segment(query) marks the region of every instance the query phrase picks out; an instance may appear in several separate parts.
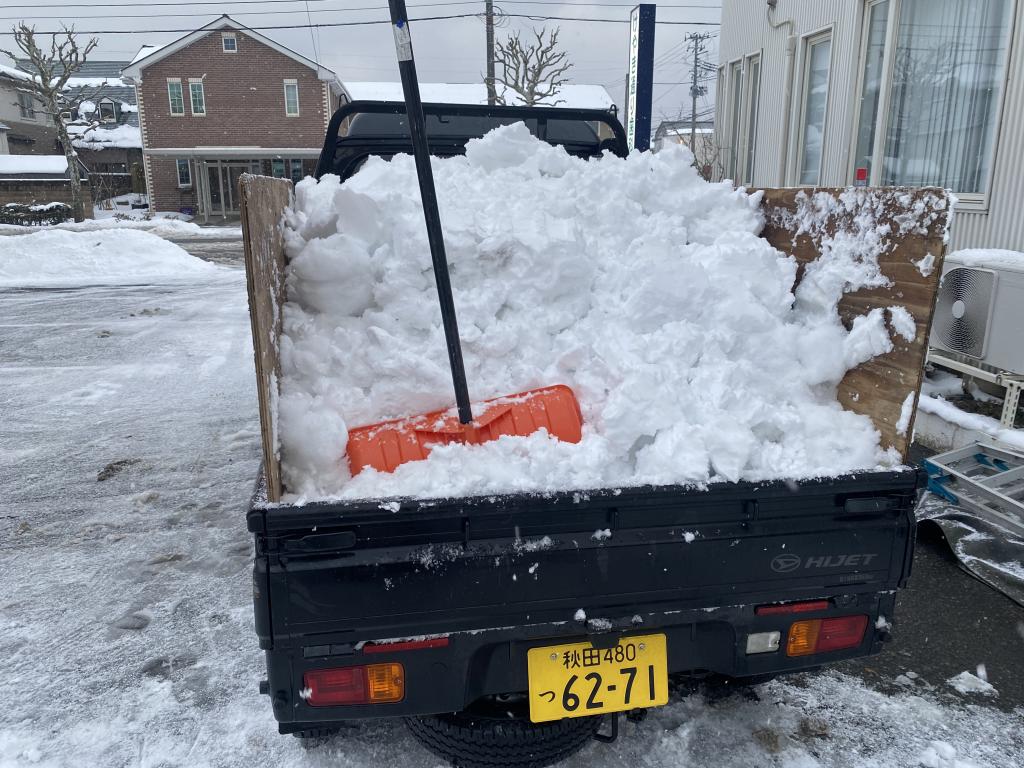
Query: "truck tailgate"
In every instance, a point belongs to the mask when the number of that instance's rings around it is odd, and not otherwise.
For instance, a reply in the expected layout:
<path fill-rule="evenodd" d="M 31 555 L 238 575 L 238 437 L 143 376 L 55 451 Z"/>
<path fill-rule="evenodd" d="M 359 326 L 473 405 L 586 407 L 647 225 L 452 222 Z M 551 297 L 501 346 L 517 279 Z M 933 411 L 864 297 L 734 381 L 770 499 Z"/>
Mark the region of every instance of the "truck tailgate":
<path fill-rule="evenodd" d="M 909 576 L 917 472 L 905 469 L 796 483 L 724 484 L 702 489 L 678 487 L 424 502 L 313 504 L 300 507 L 254 505 L 249 515 L 249 528 L 258 534 L 255 580 L 258 630 L 264 649 L 366 641 L 581 620 L 581 608 L 589 620 L 620 627 L 639 614 L 648 627 L 678 611 L 834 595 L 896 590 Z"/>

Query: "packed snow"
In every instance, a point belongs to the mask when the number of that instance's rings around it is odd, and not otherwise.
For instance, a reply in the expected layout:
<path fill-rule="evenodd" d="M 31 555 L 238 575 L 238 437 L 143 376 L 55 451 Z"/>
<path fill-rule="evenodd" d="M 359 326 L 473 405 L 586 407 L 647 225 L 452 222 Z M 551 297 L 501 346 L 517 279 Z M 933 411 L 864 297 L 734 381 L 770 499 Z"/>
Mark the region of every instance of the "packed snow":
<path fill-rule="evenodd" d="M 187 279 L 218 272 L 221 268 L 191 256 L 179 246 L 146 232 L 128 230 L 79 233 L 56 229 L 0 238 L 0 286 L 26 287 L 91 285 Z"/>
<path fill-rule="evenodd" d="M 353 723 L 344 735 L 306 752 L 293 737 L 278 735 L 269 700 L 257 692 L 266 666 L 252 626 L 252 538 L 245 528 L 244 510 L 260 460 L 259 425 L 244 274 L 236 268 L 199 274 L 190 282 L 3 292 L 0 314 L 6 345 L 0 364 L 6 408 L 0 438 L 0 525 L 3 595 L 0 599 L 0 694 L 11 704 L 0 711 L 0 766 L 7 768 L 121 768 L 129 766 L 249 768 L 253 764 L 305 768 L 392 766 L 434 768 L 441 763 L 410 738 L 400 721 Z M 832 672 L 792 677 L 723 697 L 683 688 L 639 725 L 624 721 L 615 745 L 591 744 L 564 763 L 565 768 L 610 768 L 620 765 L 812 768 L 870 768 L 917 765 L 935 744 L 954 759 L 988 768 L 1018 768 L 1024 760 L 1020 711 L 999 711 L 999 696 L 967 702 L 946 685 L 884 694 L 851 677 Z"/>
<path fill-rule="evenodd" d="M 876 309 L 845 330 L 835 310 L 842 292 L 886 284 L 876 259 L 882 240 L 874 221 L 858 220 L 852 234 L 834 239 L 794 292 L 796 262 L 761 239 L 760 197 L 700 179 L 685 148 L 585 162 L 534 138 L 520 123 L 470 142 L 466 156 L 433 161 L 471 395 L 477 401 L 553 383 L 569 384 L 581 402 L 585 425 L 580 444 L 559 443 L 544 432 L 472 446 L 437 446 L 426 461 L 407 463 L 387 476 L 368 469 L 350 479 L 344 457 L 348 428 L 452 406 L 451 383 L 412 157 L 373 158 L 343 186 L 335 176 L 301 181 L 286 219 L 287 279 L 279 418 L 285 484 L 291 500 L 326 497 L 424 496 L 820 476 L 894 464 L 869 419 L 840 408 L 834 390 L 848 369 L 894 348 L 891 334 L 912 335 L 913 317 L 898 307 Z M 817 198 L 808 198 L 804 226 L 817 227 L 831 214 Z"/>

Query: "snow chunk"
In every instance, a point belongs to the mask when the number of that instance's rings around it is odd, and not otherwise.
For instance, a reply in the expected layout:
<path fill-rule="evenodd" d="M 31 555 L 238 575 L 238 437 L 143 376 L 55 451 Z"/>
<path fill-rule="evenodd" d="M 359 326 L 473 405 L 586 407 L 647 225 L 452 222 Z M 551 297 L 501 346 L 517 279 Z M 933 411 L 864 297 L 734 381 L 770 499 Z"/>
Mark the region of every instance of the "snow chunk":
<path fill-rule="evenodd" d="M 909 392 L 903 402 L 900 415 L 896 425 L 897 434 L 901 435 L 905 435 L 909 426 L 914 410 L 914 406 L 915 392 Z"/>
<path fill-rule="evenodd" d="M 978 768 L 977 764 L 963 760 L 957 759 L 957 749 L 950 744 L 942 741 L 931 741 L 927 747 L 918 758 L 919 764 L 925 768 Z"/>
<path fill-rule="evenodd" d="M 612 534 L 611 530 L 606 528 L 607 529 L 598 529 L 592 534 L 591 538 L 597 541 L 603 541 L 611 538 Z"/>
<path fill-rule="evenodd" d="M 998 695 L 998 693 L 992 685 L 980 677 L 967 671 L 963 671 L 957 675 L 947 680 L 947 683 L 961 694 L 970 694 L 974 693 L 992 696 Z"/>
<path fill-rule="evenodd" d="M 574 615 L 574 620 L 578 622 L 582 622 L 586 620 L 587 616 L 584 609 L 578 609 Z"/>
<path fill-rule="evenodd" d="M 912 314 L 902 306 L 892 306 L 888 308 L 890 323 L 894 331 L 908 342 L 913 342 L 917 334 L 917 328 L 915 320 Z"/>
<path fill-rule="evenodd" d="M 934 255 L 930 253 L 926 253 L 921 259 L 912 262 L 917 268 L 920 274 L 924 277 L 930 276 L 934 270 L 934 265 L 936 260 Z"/>

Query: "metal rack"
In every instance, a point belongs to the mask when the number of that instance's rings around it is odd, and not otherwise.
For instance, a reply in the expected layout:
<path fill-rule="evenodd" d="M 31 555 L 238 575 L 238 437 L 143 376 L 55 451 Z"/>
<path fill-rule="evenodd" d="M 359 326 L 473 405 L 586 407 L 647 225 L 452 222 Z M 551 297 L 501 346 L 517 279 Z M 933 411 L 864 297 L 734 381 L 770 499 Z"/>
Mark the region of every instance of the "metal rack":
<path fill-rule="evenodd" d="M 923 462 L 929 476 L 928 488 L 931 492 L 978 515 L 1018 536 L 1024 537 L 1024 454 L 979 442 L 965 447 L 930 457 Z"/>

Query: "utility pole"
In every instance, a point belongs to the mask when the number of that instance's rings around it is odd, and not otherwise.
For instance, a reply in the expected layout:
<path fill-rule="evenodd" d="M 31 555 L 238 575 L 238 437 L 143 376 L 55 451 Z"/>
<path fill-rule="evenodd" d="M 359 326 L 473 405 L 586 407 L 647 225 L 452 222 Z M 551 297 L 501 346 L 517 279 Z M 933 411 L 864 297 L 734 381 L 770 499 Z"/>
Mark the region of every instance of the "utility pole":
<path fill-rule="evenodd" d="M 494 28 L 494 11 L 493 0 L 485 0 L 486 58 L 486 81 L 488 105 L 492 106 L 496 105 L 495 71 Z"/>
<path fill-rule="evenodd" d="M 699 85 L 699 78 L 701 67 L 701 55 L 705 52 L 704 43 L 711 36 L 706 33 L 693 33 L 688 36 L 694 53 L 690 93 L 691 97 L 691 115 L 690 150 L 696 157 L 696 141 L 697 103 L 698 97 L 704 95 L 707 91 L 706 87 Z"/>

